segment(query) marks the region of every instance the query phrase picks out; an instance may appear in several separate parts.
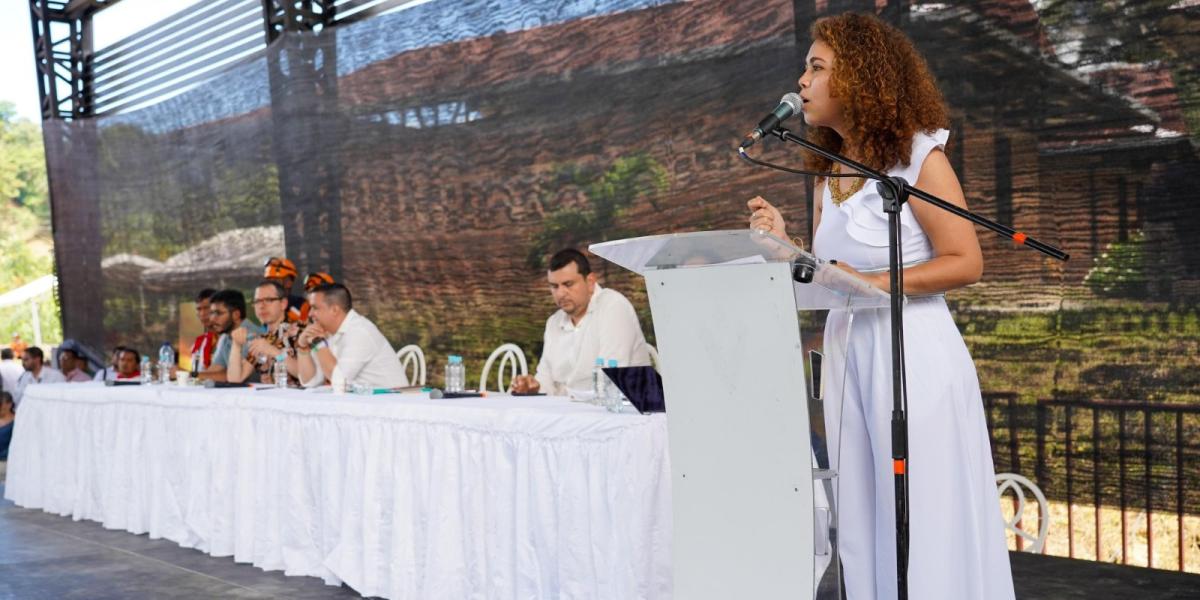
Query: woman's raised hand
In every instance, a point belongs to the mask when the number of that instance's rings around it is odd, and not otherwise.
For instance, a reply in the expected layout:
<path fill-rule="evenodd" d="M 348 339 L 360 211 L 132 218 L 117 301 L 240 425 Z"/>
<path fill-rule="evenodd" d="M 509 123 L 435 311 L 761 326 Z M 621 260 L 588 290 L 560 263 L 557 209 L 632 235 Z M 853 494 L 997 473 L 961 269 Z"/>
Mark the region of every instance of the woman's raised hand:
<path fill-rule="evenodd" d="M 751 212 L 750 219 L 750 229 L 761 232 L 768 233 L 785 240 L 789 239 L 786 232 L 786 225 L 780 211 L 759 195 L 748 201 L 747 205 Z"/>

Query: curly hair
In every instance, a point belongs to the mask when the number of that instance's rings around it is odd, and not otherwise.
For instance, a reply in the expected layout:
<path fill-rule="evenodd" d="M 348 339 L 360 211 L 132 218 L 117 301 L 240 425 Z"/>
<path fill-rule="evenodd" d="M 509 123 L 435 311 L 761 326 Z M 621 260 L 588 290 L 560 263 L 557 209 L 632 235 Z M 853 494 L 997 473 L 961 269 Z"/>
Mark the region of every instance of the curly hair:
<path fill-rule="evenodd" d="M 903 32 L 873 15 L 848 13 L 818 19 L 811 27 L 812 38 L 828 44 L 836 55 L 830 78 L 830 94 L 843 102 L 848 137 L 858 142 L 858 161 L 877 170 L 885 170 L 899 163 L 908 166 L 911 160 L 912 137 L 919 131 L 928 133 L 949 126 L 948 109 L 926 62 Z M 809 127 L 807 139 L 829 150 L 842 152 L 844 139 L 829 127 Z M 805 163 L 811 169 L 825 172 L 833 168 L 830 160 L 806 152 Z"/>

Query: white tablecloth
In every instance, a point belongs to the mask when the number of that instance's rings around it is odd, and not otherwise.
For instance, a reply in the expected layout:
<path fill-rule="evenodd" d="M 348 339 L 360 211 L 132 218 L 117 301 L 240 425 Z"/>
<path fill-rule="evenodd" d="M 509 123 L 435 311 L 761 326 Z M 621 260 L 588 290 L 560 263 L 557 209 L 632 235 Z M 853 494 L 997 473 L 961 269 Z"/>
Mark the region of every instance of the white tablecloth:
<path fill-rule="evenodd" d="M 607 413 L 600 408 L 551 397 L 432 400 L 423 395 L 340 396 L 291 390 L 209 389 L 154 386 L 107 387 L 97 384 L 31 385 L 19 409 L 9 459 L 6 497 L 18 505 L 102 523 L 107 528 L 141 533 L 290 575 L 318 576 L 331 584 L 346 583 L 362 594 L 402 599 L 531 598 L 670 598 L 670 480 L 665 417 Z"/>

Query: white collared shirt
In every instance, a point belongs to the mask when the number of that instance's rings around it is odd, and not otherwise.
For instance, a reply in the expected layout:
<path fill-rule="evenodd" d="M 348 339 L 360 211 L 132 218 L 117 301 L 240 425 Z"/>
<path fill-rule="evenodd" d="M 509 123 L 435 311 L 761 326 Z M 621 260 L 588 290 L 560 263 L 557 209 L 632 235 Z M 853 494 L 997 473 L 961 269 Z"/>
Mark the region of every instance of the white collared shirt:
<path fill-rule="evenodd" d="M 0 386 L 4 391 L 14 392 L 21 376 L 24 372 L 24 368 L 20 362 L 12 359 L 0 360 Z"/>
<path fill-rule="evenodd" d="M 650 360 L 644 336 L 632 304 L 619 292 L 596 285 L 584 316 L 576 325 L 561 308 L 547 320 L 544 337 L 544 349 L 535 374 L 541 391 L 551 395 L 566 395 L 568 389 L 591 391 L 592 385 L 592 371 L 597 358 L 616 359 L 621 367 L 650 365 Z"/>
<path fill-rule="evenodd" d="M 104 368 L 99 370 L 93 375 L 92 380 L 97 382 L 104 381 L 112 381 L 116 379 L 117 375 L 117 368 L 113 365 L 109 365 Z"/>
<path fill-rule="evenodd" d="M 394 350 L 386 338 L 372 322 L 351 308 L 335 334 L 331 334 L 326 340 L 337 363 L 330 381 L 340 380 L 367 385 L 374 388 L 408 387 L 407 377 Z M 305 387 L 313 387 L 326 381 L 318 360 L 314 357 L 317 368 L 313 378 L 304 383 Z"/>
<path fill-rule="evenodd" d="M 62 383 L 66 382 L 65 376 L 58 370 L 48 366 L 43 365 L 38 375 L 35 376 L 32 371 L 25 371 L 20 377 L 13 395 L 14 402 L 14 406 L 19 406 L 25 390 L 29 385 L 44 383 Z"/>

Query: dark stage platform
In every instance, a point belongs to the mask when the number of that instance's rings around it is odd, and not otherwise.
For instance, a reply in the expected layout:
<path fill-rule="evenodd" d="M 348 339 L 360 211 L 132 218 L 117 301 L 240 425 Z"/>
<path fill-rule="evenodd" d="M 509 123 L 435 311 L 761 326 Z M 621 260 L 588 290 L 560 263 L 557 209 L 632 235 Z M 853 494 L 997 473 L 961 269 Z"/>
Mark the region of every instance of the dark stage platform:
<path fill-rule="evenodd" d="M 7 501 L 0 501 L 0 600 L 14 599 L 27 600 L 85 598 L 91 600 L 149 598 L 279 598 L 300 599 L 351 598 L 359 596 L 348 588 L 331 587 L 312 577 L 287 577 L 277 571 L 269 573 L 248 565 L 235 564 L 231 558 L 215 558 L 164 540 L 150 540 L 147 536 L 106 530 L 95 522 L 73 520 L 35 510 L 20 509 Z M 1181 573 L 1012 552 L 1011 557 L 1019 600 L 1200 599 L 1200 576 Z"/>

